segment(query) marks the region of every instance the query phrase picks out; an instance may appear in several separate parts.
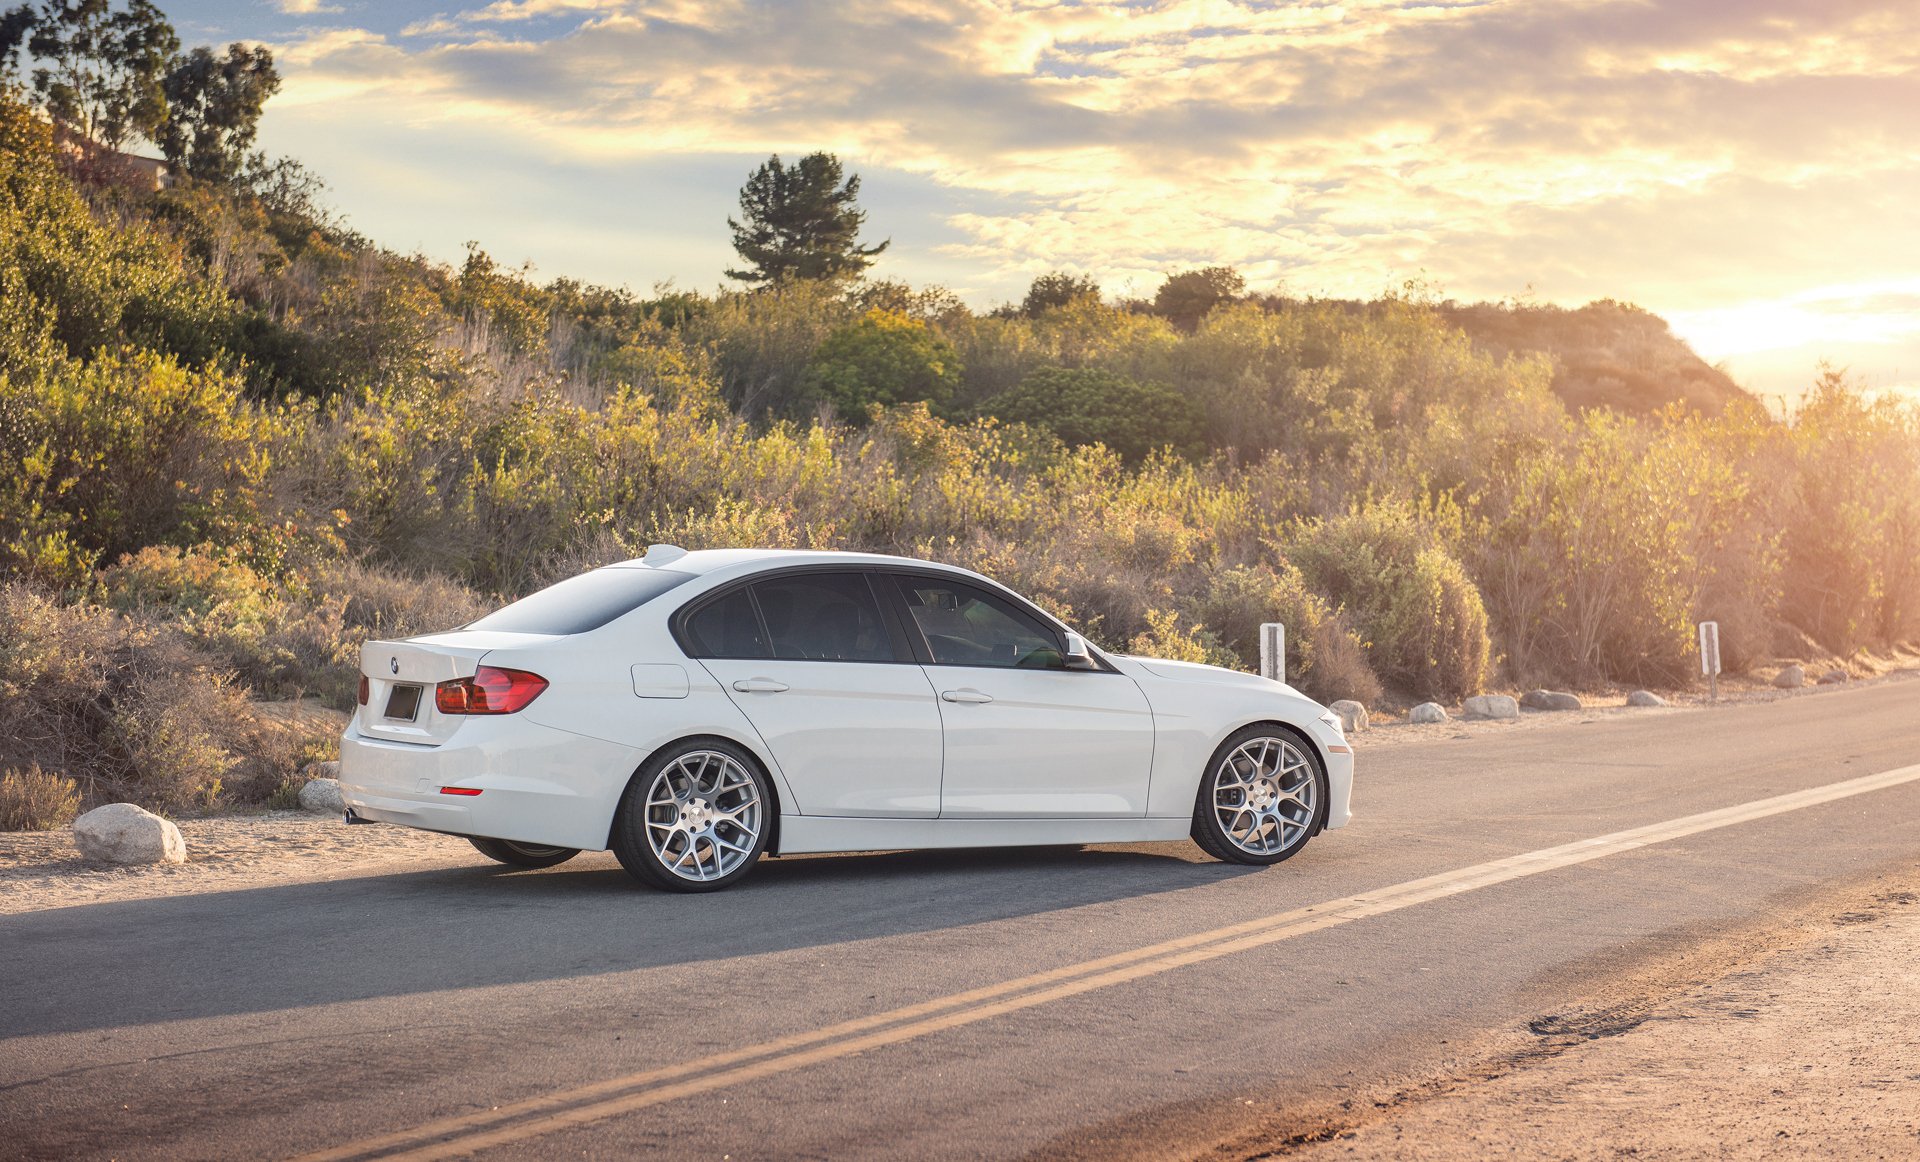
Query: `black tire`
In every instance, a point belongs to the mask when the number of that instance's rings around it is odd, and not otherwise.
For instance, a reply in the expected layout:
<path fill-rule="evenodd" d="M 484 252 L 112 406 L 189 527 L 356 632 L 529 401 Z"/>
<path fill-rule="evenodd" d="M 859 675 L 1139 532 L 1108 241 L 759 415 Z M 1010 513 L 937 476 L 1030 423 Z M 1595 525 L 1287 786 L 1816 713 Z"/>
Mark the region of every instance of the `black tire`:
<path fill-rule="evenodd" d="M 471 844 L 485 856 L 500 863 L 523 868 L 546 868 L 561 864 L 579 854 L 579 849 L 547 846 L 485 837 L 468 837 Z"/>
<path fill-rule="evenodd" d="M 1255 724 L 1233 733 L 1215 750 L 1203 771 L 1197 794 L 1191 836 L 1204 852 L 1221 861 L 1264 867 L 1282 862 L 1298 852 L 1323 828 L 1328 808 L 1329 786 L 1324 764 L 1316 748 L 1299 734 L 1279 725 Z M 1238 820 L 1238 812 L 1254 813 L 1253 803 L 1243 797 L 1244 807 L 1217 806 L 1221 778 L 1229 773 L 1228 758 L 1238 756 L 1242 748 L 1265 740 L 1282 758 L 1271 775 L 1278 775 L 1273 787 L 1280 797 L 1296 796 L 1308 784 L 1312 788 L 1310 808 L 1280 800 L 1272 803 L 1275 814 L 1271 821 L 1259 824 L 1258 836 L 1272 838 L 1272 850 L 1250 850 L 1245 841 L 1229 834 L 1221 812 L 1226 811 L 1230 820 Z M 1299 770 L 1288 755 L 1304 760 L 1305 770 Z M 1248 772 L 1236 766 L 1233 772 L 1245 778 Z M 1230 790 L 1225 797 L 1231 802 L 1234 793 Z M 1272 777 L 1261 769 L 1261 778 Z"/>
<path fill-rule="evenodd" d="M 674 744 L 651 756 L 628 785 L 611 831 L 610 846 L 626 871 L 642 884 L 674 892 L 703 893 L 727 888 L 749 874 L 765 852 L 778 809 L 768 778 L 754 755 L 720 738 L 702 738 Z M 668 791 L 678 796 L 683 780 L 686 799 L 648 801 L 655 786 L 665 777 Z M 691 858 L 697 878 L 681 870 Z M 704 861 L 709 855 L 714 862 L 710 875 Z M 656 841 L 665 847 L 665 855 L 656 850 Z M 745 814 L 757 804 L 757 814 Z M 751 817 L 751 832 L 743 822 Z"/>

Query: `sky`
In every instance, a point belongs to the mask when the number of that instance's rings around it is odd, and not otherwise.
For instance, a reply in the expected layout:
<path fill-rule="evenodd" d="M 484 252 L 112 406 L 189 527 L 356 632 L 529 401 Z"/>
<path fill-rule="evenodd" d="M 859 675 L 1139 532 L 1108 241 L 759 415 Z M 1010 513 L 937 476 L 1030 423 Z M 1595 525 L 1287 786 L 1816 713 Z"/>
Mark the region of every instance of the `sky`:
<path fill-rule="evenodd" d="M 893 240 L 873 275 L 948 286 L 980 308 L 1019 297 L 1035 275 L 1057 269 L 1094 276 L 1109 293 L 1150 296 L 1168 270 L 1231 264 L 1257 289 L 1367 298 L 1414 280 L 1446 297 L 1572 304 L 1613 297 L 1660 312 L 1699 353 L 1762 395 L 1795 395 L 1827 360 L 1875 391 L 1920 387 L 1920 0 L 1361 0 L 1030 3 L 1025 0 L 160 0 L 187 44 L 247 40 L 272 46 L 285 81 L 262 123 L 262 145 L 316 169 L 348 222 L 381 244 L 453 261 L 476 239 L 498 260 L 612 285 L 713 289 L 733 260 L 726 223 L 747 173 L 768 155 L 830 150 L 860 177 L 869 238 Z"/>

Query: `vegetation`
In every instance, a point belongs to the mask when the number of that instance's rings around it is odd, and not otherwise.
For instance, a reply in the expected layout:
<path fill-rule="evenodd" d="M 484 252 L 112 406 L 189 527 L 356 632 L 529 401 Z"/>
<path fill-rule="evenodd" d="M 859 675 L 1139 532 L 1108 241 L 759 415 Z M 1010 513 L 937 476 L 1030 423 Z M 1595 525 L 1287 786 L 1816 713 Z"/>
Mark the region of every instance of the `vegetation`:
<path fill-rule="evenodd" d="M 833 154 L 816 152 L 787 167 L 776 154 L 752 173 L 740 193 L 741 220 L 728 219 L 734 247 L 747 266 L 727 276 L 750 283 L 767 284 L 793 279 L 838 280 L 860 276 L 890 243 L 861 247 L 857 239 L 866 214 L 855 207 L 861 179 L 856 175 L 844 178 L 841 164 Z"/>
<path fill-rule="evenodd" d="M 857 277 L 879 248 L 858 246 L 857 182 L 832 162 L 770 163 L 750 179 L 744 256 L 757 289 L 643 296 L 504 267 L 477 246 L 457 268 L 378 249 L 319 210 L 314 179 L 291 162 L 234 164 L 251 140 L 172 87 L 167 104 L 215 128 L 187 135 L 185 175 L 162 193 L 122 188 L 83 171 L 18 87 L 0 97 L 0 813 L 29 827 L 112 797 L 179 812 L 286 801 L 337 725 L 271 710 L 269 698 L 351 704 L 359 642 L 463 624 L 494 603 L 657 542 L 877 549 L 976 567 L 1030 593 L 1105 646 L 1251 667 L 1262 621 L 1287 624 L 1291 678 L 1320 699 L 1452 699 L 1491 685 L 1688 684 L 1697 671 L 1692 622 L 1717 617 L 1729 665 L 1750 667 L 1802 633 L 1836 654 L 1920 634 L 1920 420 L 1909 406 L 1864 398 L 1833 372 L 1784 420 L 1735 390 L 1709 392 L 1658 320 L 1614 303 L 1579 310 L 1439 303 L 1416 286 L 1364 303 L 1250 295 L 1231 270 L 1173 272 L 1150 302 L 1112 302 L 1082 275 L 1043 275 L 1019 303 L 976 314 L 949 292 Z M 254 114 L 272 91 L 254 57 L 189 57 L 204 92 L 233 86 Z M 776 224 L 827 207 L 831 231 L 783 235 Z M 1618 365 L 1640 377 L 1615 394 L 1597 368 Z M 1569 407 L 1571 366 L 1599 387 Z"/>

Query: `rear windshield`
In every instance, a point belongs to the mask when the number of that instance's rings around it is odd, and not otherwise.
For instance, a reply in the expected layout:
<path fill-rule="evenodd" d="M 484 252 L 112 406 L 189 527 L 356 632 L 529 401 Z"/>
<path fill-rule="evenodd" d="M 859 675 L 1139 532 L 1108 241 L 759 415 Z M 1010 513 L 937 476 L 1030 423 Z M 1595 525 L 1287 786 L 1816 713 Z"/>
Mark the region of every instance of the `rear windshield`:
<path fill-rule="evenodd" d="M 470 624 L 469 629 L 553 635 L 573 635 L 596 629 L 697 576 L 664 569 L 615 567 L 596 570 L 570 579 L 534 593 Z"/>

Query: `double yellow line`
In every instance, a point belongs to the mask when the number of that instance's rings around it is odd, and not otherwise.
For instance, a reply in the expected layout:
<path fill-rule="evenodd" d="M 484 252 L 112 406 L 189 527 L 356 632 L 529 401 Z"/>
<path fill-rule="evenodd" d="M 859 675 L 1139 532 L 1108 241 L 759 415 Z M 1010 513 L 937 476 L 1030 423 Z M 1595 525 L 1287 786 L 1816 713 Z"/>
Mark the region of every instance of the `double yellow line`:
<path fill-rule="evenodd" d="M 300 1162 L 345 1162 L 369 1158 L 440 1159 L 462 1156 L 891 1045 L 1420 904 L 1654 844 L 1920 780 L 1920 764 L 1517 855 L 1066 966 L 698 1059 L 448 1118 L 305 1155 Z"/>

